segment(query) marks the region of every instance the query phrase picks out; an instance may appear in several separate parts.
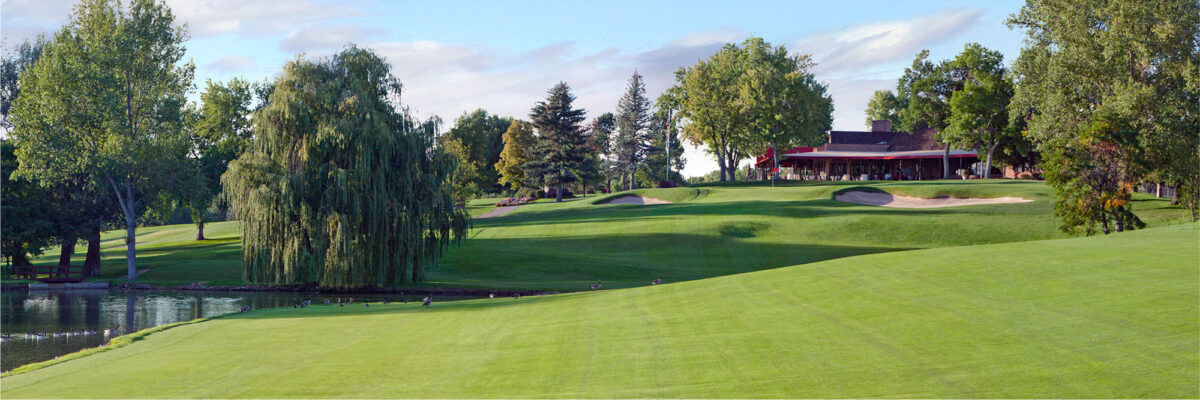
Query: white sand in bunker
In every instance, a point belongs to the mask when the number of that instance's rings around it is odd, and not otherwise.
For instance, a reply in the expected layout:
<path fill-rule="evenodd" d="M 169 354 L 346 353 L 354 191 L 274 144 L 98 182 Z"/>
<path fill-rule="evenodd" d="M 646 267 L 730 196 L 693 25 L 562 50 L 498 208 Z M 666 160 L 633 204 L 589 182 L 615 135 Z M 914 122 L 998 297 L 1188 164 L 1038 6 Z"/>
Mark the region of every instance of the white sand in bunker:
<path fill-rule="evenodd" d="M 639 196 L 623 196 L 612 200 L 603 204 L 635 204 L 639 205 L 656 204 L 668 204 L 672 202 L 659 199 Z"/>
<path fill-rule="evenodd" d="M 1019 203 L 1032 202 L 1032 200 L 1016 197 L 982 198 L 954 198 L 943 196 L 935 198 L 925 198 L 895 195 L 881 192 L 850 191 L 835 195 L 835 200 L 840 201 L 866 205 L 901 208 L 934 208 L 986 204 Z"/>

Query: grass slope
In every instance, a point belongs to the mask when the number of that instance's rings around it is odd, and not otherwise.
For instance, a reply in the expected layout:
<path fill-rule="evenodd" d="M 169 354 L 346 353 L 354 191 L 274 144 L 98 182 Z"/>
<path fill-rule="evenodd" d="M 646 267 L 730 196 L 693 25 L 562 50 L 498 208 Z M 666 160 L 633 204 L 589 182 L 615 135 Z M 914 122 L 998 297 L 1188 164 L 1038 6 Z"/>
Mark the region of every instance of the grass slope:
<path fill-rule="evenodd" d="M 1196 383 L 1200 370 L 1200 308 L 1198 298 L 1200 228 L 1192 224 L 1097 237 L 884 253 L 703 280 L 621 290 L 534 297 L 439 303 L 429 310 L 414 304 L 262 310 L 169 329 L 118 349 L 3 378 L 1 397 L 223 397 L 468 398 L 487 397 L 916 397 L 1194 398 L 1200 395 Z"/>
<path fill-rule="evenodd" d="M 865 254 L 925 248 L 1059 238 L 1063 237 L 1052 214 L 1053 190 L 1038 181 L 986 181 L 870 182 L 839 182 L 787 183 L 772 187 L 763 183 L 742 183 L 666 189 L 646 189 L 582 198 L 562 203 L 540 202 L 522 206 L 502 217 L 474 221 L 470 237 L 462 246 L 453 248 L 423 286 L 563 290 L 584 290 L 600 279 L 606 288 L 637 287 L 660 275 L 667 281 L 692 280 Z M 148 270 L 139 281 L 162 285 L 180 285 L 203 281 L 211 285 L 242 285 L 238 223 L 227 222 L 206 225 L 207 241 L 194 241 L 194 225 L 181 225 L 139 229 L 139 267 Z M 857 205 L 831 200 L 836 191 L 865 188 L 912 196 L 998 197 L 1019 196 L 1035 200 L 1031 203 L 971 206 L 935 209 L 900 209 Z M 1183 210 L 1139 193 L 1134 210 L 1152 227 L 1182 222 Z M 122 232 L 105 232 L 102 280 L 124 281 L 125 266 Z M 658 198 L 675 203 L 643 206 L 602 203 L 629 194 Z M 482 199 L 469 202 L 467 209 L 472 215 L 486 214 L 497 199 Z M 56 262 L 56 249 L 38 260 L 45 265 Z M 81 264 L 85 248 L 81 244 L 75 261 Z"/>
<path fill-rule="evenodd" d="M 589 200 L 521 206 L 503 217 L 474 221 L 470 240 L 451 250 L 436 271 L 432 272 L 427 285 L 584 290 L 598 279 L 608 288 L 641 286 L 660 275 L 667 281 L 692 280 L 864 254 L 925 248 L 1062 238 L 1052 213 L 1053 190 L 1038 181 L 986 181 L 874 182 L 837 182 L 789 183 L 773 187 L 762 183 L 637 190 L 632 193 L 676 202 L 671 204 L 647 205 L 596 204 L 630 193 L 624 192 Z M 835 191 L 864 188 L 914 196 L 996 197 L 1017 196 L 1035 200 L 1031 203 L 986 205 L 931 209 L 898 209 L 851 204 L 831 200 Z M 1177 223 L 1183 219 L 1183 212 L 1165 201 L 1139 195 L 1134 209 L 1151 226 Z"/>

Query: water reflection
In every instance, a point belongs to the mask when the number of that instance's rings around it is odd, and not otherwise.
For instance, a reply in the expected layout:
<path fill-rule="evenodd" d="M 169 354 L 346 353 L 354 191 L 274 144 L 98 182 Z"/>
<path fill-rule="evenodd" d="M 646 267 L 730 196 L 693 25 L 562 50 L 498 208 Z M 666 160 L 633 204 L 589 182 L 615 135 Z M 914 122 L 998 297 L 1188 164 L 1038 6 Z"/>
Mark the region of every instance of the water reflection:
<path fill-rule="evenodd" d="M 151 327 L 233 312 L 246 305 L 254 308 L 289 307 L 311 297 L 315 305 L 325 298 L 338 299 L 338 295 L 295 293 L 161 291 L 38 291 L 6 290 L 1 293 L 0 331 L 3 335 L 0 345 L 0 370 L 7 371 L 25 364 L 51 359 L 57 356 L 104 344 L 113 336 L 130 333 Z M 420 296 L 376 295 L 354 294 L 355 300 L 375 302 L 386 299 L 391 301 L 418 300 Z M 438 296 L 441 301 L 459 299 L 463 297 Z M 340 295 L 345 299 L 352 295 Z"/>

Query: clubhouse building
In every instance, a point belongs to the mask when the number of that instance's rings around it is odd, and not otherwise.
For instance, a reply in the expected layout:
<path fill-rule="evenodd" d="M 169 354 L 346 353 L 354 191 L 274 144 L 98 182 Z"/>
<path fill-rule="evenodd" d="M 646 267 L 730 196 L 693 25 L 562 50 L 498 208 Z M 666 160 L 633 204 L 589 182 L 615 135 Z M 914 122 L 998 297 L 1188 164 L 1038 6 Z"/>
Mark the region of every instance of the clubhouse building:
<path fill-rule="evenodd" d="M 828 142 L 817 147 L 797 147 L 781 152 L 778 158 L 780 178 L 792 180 L 916 180 L 939 179 L 943 178 L 943 158 L 946 147 L 935 139 L 936 129 L 929 128 L 913 133 L 891 131 L 890 121 L 874 121 L 871 131 L 829 131 Z M 951 176 L 961 169 L 982 168 L 975 151 L 964 149 L 951 149 L 949 155 Z M 765 154 L 757 158 L 754 167 L 754 179 L 769 179 L 774 165 L 774 149 L 768 148 Z"/>

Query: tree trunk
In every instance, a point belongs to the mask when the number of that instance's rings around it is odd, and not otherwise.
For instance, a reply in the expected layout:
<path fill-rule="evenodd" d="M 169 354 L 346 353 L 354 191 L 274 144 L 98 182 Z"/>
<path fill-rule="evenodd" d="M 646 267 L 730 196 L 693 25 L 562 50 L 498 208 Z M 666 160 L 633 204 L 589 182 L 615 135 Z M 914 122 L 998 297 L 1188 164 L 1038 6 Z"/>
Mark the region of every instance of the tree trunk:
<path fill-rule="evenodd" d="M 136 217 L 134 212 L 136 208 L 136 203 L 133 197 L 132 183 L 129 178 L 125 178 L 124 194 L 112 177 L 106 177 L 114 191 L 125 218 L 126 226 L 127 270 L 127 279 L 132 280 L 137 279 L 136 254 Z"/>
<path fill-rule="evenodd" d="M 1179 189 L 1181 185 L 1177 183 L 1173 185 L 1172 186 L 1172 198 L 1170 202 L 1170 205 L 1178 205 L 1179 203 Z"/>
<path fill-rule="evenodd" d="M 197 230 L 197 234 L 196 239 L 197 241 L 201 241 L 205 240 L 204 233 L 204 227 L 205 223 L 203 220 L 199 220 L 196 222 Z"/>
<path fill-rule="evenodd" d="M 561 182 L 558 182 L 556 190 L 556 202 L 562 202 L 562 188 L 563 186 Z"/>
<path fill-rule="evenodd" d="M 62 237 L 62 243 L 60 249 L 60 256 L 58 264 L 60 266 L 66 266 L 70 265 L 77 239 L 73 234 L 64 234 Z"/>
<path fill-rule="evenodd" d="M 718 163 L 720 174 L 720 181 L 723 182 L 727 181 L 727 170 L 725 162 L 725 158 L 722 144 L 718 144 L 717 149 L 716 156 Z"/>
<path fill-rule="evenodd" d="M 138 277 L 136 262 L 136 221 L 132 213 L 127 211 L 126 213 L 126 236 L 127 270 L 127 279 L 134 280 Z"/>
<path fill-rule="evenodd" d="M 1107 211 L 1101 211 L 1100 215 L 1101 217 L 1102 228 L 1102 232 L 1106 235 L 1111 233 L 1107 216 Z"/>
<path fill-rule="evenodd" d="M 994 150 L 997 148 L 1000 143 L 998 140 L 989 147 L 989 149 L 985 166 L 984 175 L 981 179 L 986 179 L 990 178 L 990 174 L 992 163 Z"/>
<path fill-rule="evenodd" d="M 778 146 L 773 146 L 773 151 L 772 151 L 774 162 L 774 169 L 771 174 L 772 184 L 774 184 L 774 181 L 778 179 L 779 173 L 778 151 Z"/>
<path fill-rule="evenodd" d="M 99 227 L 95 227 L 88 235 L 88 249 L 84 264 L 85 274 L 88 276 L 94 276 L 99 275 L 100 267 L 100 231 Z"/>
<path fill-rule="evenodd" d="M 10 260 L 11 266 L 27 266 L 31 264 L 26 254 L 23 243 L 17 242 L 13 244 L 14 251 Z M 12 269 L 10 267 L 10 274 Z"/>
<path fill-rule="evenodd" d="M 736 181 L 737 164 L 734 156 L 733 151 L 725 151 L 728 165 L 729 175 L 729 181 L 732 182 Z"/>
<path fill-rule="evenodd" d="M 946 145 L 943 156 L 943 179 L 950 179 L 950 165 L 949 158 L 950 150 L 950 146 L 947 142 Z"/>

